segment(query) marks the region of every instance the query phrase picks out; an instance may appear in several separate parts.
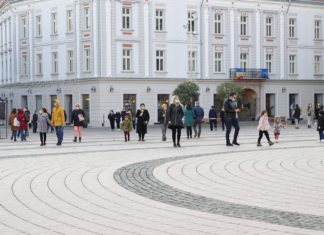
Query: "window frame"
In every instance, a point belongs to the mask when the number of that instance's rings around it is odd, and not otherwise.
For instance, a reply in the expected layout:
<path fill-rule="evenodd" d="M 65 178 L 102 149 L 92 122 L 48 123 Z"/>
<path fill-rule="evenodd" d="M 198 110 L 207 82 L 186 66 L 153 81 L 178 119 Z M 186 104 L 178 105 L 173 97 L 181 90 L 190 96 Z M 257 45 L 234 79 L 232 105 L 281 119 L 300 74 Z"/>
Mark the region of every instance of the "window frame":
<path fill-rule="evenodd" d="M 36 18 L 36 37 L 42 37 L 42 15 L 37 15 Z"/>
<path fill-rule="evenodd" d="M 297 19 L 294 17 L 290 17 L 288 20 L 288 38 L 292 39 L 296 39 L 297 37 Z"/>
<path fill-rule="evenodd" d="M 132 30 L 132 7 L 130 6 L 123 6 L 122 9 L 122 30 Z"/>
<path fill-rule="evenodd" d="M 165 50 L 161 49 L 157 49 L 155 52 L 155 71 L 158 72 L 165 72 Z"/>
<path fill-rule="evenodd" d="M 133 49 L 131 48 L 123 48 L 122 51 L 122 71 L 125 72 L 131 72 L 133 68 L 133 58 L 132 60 L 133 56 Z M 130 53 L 127 53 L 128 52 Z"/>
<path fill-rule="evenodd" d="M 73 11 L 72 9 L 68 9 L 67 11 L 66 9 L 66 32 L 69 33 L 73 33 L 74 31 L 73 16 Z"/>
<path fill-rule="evenodd" d="M 241 15 L 240 18 L 240 36 L 248 36 L 249 34 L 248 29 L 249 23 L 248 25 L 249 17 L 248 15 Z M 242 19 L 245 19 L 245 21 L 242 21 Z"/>
<path fill-rule="evenodd" d="M 296 54 L 289 54 L 288 59 L 288 73 L 291 75 L 296 75 L 297 73 L 297 60 L 296 60 L 297 58 Z M 293 57 L 293 61 L 292 59 Z"/>
<path fill-rule="evenodd" d="M 86 73 L 90 73 L 92 68 L 91 67 L 91 49 L 90 47 L 88 48 L 84 48 L 83 55 L 84 58 L 83 63 L 84 63 L 83 66 L 83 72 Z"/>
<path fill-rule="evenodd" d="M 321 40 L 322 38 L 322 34 L 321 36 L 322 32 L 321 28 L 322 26 L 322 21 L 320 20 L 315 20 L 314 23 L 314 39 L 317 40 Z M 317 24 L 318 22 L 318 26 Z"/>
<path fill-rule="evenodd" d="M 72 49 L 68 49 L 67 52 L 67 73 L 74 73 L 74 50 Z"/>
<path fill-rule="evenodd" d="M 214 56 L 214 73 L 223 73 L 223 52 L 217 51 L 215 51 Z M 217 56 L 220 55 L 220 57 Z"/>
<path fill-rule="evenodd" d="M 245 52 L 241 52 L 240 55 L 240 68 L 242 68 L 244 69 L 245 72 L 247 68 L 248 70 L 249 64 L 249 53 Z M 246 57 L 247 58 L 242 58 L 243 56 L 244 54 Z M 243 65 L 245 64 L 245 66 L 241 66 Z"/>
<path fill-rule="evenodd" d="M 189 50 L 188 53 L 188 72 L 191 73 L 196 73 L 197 71 L 197 51 L 193 50 Z"/>
<path fill-rule="evenodd" d="M 322 57 L 319 55 L 315 55 L 314 58 L 314 75 L 321 75 L 322 71 L 322 65 L 321 67 Z M 318 57 L 318 61 L 317 59 Z"/>
<path fill-rule="evenodd" d="M 36 56 L 36 75 L 43 75 L 43 62 L 42 53 L 37 53 Z"/>
<path fill-rule="evenodd" d="M 57 51 L 53 51 L 51 54 L 52 58 L 52 74 L 58 74 L 59 70 L 58 53 Z"/>
<path fill-rule="evenodd" d="M 161 32 L 165 31 L 165 9 L 155 9 L 155 31 L 160 32 Z M 162 16 L 161 14 L 162 12 Z"/>
<path fill-rule="evenodd" d="M 51 12 L 51 35 L 57 35 L 58 33 L 58 18 L 57 20 L 58 13 L 56 12 Z"/>
<path fill-rule="evenodd" d="M 219 12 L 215 12 L 214 17 L 214 34 L 217 35 L 222 35 L 223 33 L 223 14 Z"/>

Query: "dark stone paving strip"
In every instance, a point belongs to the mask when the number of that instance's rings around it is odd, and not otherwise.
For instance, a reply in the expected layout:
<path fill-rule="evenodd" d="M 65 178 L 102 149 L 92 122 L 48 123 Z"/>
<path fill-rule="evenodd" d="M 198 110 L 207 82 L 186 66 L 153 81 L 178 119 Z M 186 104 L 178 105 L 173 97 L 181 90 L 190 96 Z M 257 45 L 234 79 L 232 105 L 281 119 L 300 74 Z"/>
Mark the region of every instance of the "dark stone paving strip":
<path fill-rule="evenodd" d="M 220 153 L 215 153 L 183 156 L 153 160 L 132 164 L 118 169 L 114 174 L 115 181 L 124 188 L 137 194 L 150 199 L 171 205 L 204 212 L 243 219 L 263 222 L 286 226 L 313 230 L 324 231 L 324 216 L 320 216 L 283 211 L 264 208 L 227 202 L 202 196 L 174 188 L 160 181 L 154 177 L 153 172 L 156 167 L 169 162 L 191 158 L 203 157 L 217 155 L 229 154 L 233 152 L 218 152 Z M 247 150 L 241 152 L 255 152 L 261 150 Z M 269 150 L 264 151 L 274 151 L 279 149 Z"/>

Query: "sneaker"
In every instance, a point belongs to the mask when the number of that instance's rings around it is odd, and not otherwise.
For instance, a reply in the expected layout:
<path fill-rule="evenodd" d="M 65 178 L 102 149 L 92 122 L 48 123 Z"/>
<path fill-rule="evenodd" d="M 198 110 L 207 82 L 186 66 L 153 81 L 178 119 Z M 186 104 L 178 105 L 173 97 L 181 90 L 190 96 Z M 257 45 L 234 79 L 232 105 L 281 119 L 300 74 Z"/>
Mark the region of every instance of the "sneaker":
<path fill-rule="evenodd" d="M 177 147 L 176 143 L 174 141 L 173 146 L 176 147 Z"/>
<path fill-rule="evenodd" d="M 177 143 L 177 147 L 181 147 L 180 143 Z"/>
<path fill-rule="evenodd" d="M 270 147 L 272 145 L 275 144 L 271 141 L 268 142 Z"/>
<path fill-rule="evenodd" d="M 260 142 L 258 142 L 257 145 L 259 147 L 261 147 L 262 146 Z"/>
<path fill-rule="evenodd" d="M 240 144 L 236 141 L 232 142 L 233 145 L 240 146 Z"/>
<path fill-rule="evenodd" d="M 227 143 L 226 146 L 233 146 L 233 144 L 229 143 Z"/>

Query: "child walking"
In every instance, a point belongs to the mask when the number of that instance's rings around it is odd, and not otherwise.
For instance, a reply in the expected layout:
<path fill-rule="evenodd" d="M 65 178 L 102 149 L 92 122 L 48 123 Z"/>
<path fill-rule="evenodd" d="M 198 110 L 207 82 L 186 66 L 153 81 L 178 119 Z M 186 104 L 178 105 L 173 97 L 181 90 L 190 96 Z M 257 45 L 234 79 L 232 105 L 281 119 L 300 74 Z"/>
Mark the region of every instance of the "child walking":
<path fill-rule="evenodd" d="M 261 144 L 261 140 L 263 136 L 263 134 L 265 135 L 267 139 L 270 146 L 274 144 L 270 139 L 268 131 L 271 127 L 268 120 L 268 116 L 267 111 L 262 111 L 260 115 L 260 117 L 259 124 L 257 129 L 259 130 L 259 136 L 257 144 L 257 146 L 262 146 Z"/>
<path fill-rule="evenodd" d="M 319 112 L 319 116 L 317 124 L 317 129 L 319 133 L 320 142 L 324 142 L 324 110 L 322 110 Z"/>
<path fill-rule="evenodd" d="M 281 119 L 280 117 L 275 117 L 274 124 L 274 129 L 275 143 L 278 143 L 279 142 L 279 138 L 280 134 L 282 128 Z"/>
<path fill-rule="evenodd" d="M 125 116 L 125 118 L 122 124 L 122 128 L 124 133 L 125 141 L 125 142 L 130 141 L 130 131 L 132 131 L 132 123 L 128 116 Z"/>

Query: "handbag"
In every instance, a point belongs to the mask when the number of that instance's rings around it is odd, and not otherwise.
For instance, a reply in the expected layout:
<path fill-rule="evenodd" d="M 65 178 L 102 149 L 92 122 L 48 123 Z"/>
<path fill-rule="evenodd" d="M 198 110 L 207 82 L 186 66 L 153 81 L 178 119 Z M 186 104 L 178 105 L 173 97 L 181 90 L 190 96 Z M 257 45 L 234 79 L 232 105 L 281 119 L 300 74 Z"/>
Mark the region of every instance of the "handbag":
<path fill-rule="evenodd" d="M 85 119 L 83 115 L 82 114 L 78 114 L 78 116 L 79 122 L 83 122 Z"/>
<path fill-rule="evenodd" d="M 13 121 L 13 126 L 15 127 L 19 127 L 20 126 L 20 122 L 18 120 L 16 116 Z"/>

